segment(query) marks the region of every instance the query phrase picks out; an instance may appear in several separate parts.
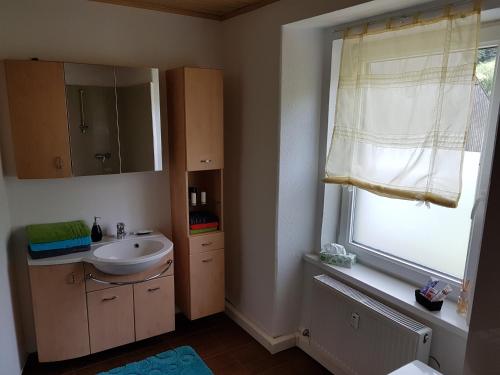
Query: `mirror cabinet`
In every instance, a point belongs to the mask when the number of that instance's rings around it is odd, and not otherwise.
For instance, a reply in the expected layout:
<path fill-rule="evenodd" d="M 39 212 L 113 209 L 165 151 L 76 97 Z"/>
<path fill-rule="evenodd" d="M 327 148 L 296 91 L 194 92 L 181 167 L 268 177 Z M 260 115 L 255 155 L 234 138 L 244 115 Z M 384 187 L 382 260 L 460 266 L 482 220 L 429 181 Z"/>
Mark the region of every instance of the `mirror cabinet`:
<path fill-rule="evenodd" d="M 11 61 L 4 62 L 7 92 L 17 174 L 18 178 L 53 178 L 162 170 L 161 131 L 159 83 L 159 69 L 108 66 L 87 64 L 38 61 Z"/>

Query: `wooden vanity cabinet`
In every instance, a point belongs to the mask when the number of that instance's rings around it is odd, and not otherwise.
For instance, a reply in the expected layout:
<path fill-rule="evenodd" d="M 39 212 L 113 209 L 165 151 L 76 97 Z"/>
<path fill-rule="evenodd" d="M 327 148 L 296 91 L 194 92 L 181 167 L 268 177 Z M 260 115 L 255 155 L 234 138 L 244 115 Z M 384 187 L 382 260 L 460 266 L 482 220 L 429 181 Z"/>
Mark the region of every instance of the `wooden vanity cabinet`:
<path fill-rule="evenodd" d="M 71 176 L 71 164 L 65 90 L 64 70 L 63 63 L 42 61 L 15 61 L 9 60 L 4 62 L 9 109 L 17 175 L 21 179 L 61 178 Z"/>
<path fill-rule="evenodd" d="M 175 316 L 173 262 L 172 252 L 159 264 L 146 271 L 131 275 L 118 276 L 103 274 L 87 263 L 76 263 L 45 266 L 29 266 L 38 355 L 40 363 L 64 360 L 83 356 L 175 330 Z M 99 283 L 87 279 L 90 273 L 98 279 L 108 282 L 133 282 L 126 285 Z M 164 271 L 163 276 L 146 281 L 141 281 L 159 274 Z"/>
<path fill-rule="evenodd" d="M 90 354 L 88 327 L 87 307 L 85 290 L 84 269 L 82 263 L 75 263 L 62 265 L 29 267 L 29 270 L 38 353 L 38 357 L 41 362 L 57 361 L 79 357 Z"/>
<path fill-rule="evenodd" d="M 223 198 L 223 89 L 222 71 L 213 69 L 191 68 L 183 67 L 166 72 L 169 133 L 170 169 L 171 177 L 170 184 L 173 238 L 176 263 L 175 274 L 175 286 L 176 304 L 189 319 L 196 319 L 223 311 L 225 306 L 224 265 Z M 198 210 L 207 211 L 216 215 L 219 220 L 218 231 L 202 234 L 190 234 L 189 218 L 190 213 Z M 188 187 L 195 187 L 207 194 L 207 204 L 202 207 L 192 207 L 188 200 Z"/>

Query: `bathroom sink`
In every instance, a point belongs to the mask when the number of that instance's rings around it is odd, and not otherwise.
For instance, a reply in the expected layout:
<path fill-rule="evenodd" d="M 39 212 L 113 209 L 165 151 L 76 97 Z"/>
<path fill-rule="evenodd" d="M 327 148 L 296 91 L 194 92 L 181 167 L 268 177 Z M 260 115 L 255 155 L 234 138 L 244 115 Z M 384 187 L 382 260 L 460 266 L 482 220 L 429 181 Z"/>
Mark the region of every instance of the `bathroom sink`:
<path fill-rule="evenodd" d="M 156 235 L 145 238 L 127 238 L 103 245 L 93 250 L 92 255 L 84 261 L 93 264 L 95 268 L 104 273 L 115 275 L 125 275 L 132 274 L 144 271 L 160 262 L 173 249 L 173 245 L 171 241 L 162 235 Z"/>

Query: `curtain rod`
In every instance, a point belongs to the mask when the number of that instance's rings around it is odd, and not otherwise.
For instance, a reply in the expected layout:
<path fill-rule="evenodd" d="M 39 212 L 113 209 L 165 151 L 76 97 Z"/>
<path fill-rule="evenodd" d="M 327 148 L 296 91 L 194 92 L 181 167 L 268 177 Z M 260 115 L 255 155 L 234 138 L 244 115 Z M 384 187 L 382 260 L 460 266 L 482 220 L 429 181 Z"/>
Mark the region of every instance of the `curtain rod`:
<path fill-rule="evenodd" d="M 335 27 L 332 33 L 343 33 L 353 28 L 360 27 L 367 27 L 371 24 L 384 23 L 391 19 L 395 20 L 399 20 L 413 18 L 417 15 L 423 13 L 435 11 L 444 10 L 449 7 L 464 6 L 462 5 L 472 4 L 474 9 L 481 10 L 481 0 L 459 0 L 457 1 L 443 1 L 438 4 L 434 4 L 426 6 L 424 5 L 418 5 L 408 8 L 379 15 L 356 21 Z"/>

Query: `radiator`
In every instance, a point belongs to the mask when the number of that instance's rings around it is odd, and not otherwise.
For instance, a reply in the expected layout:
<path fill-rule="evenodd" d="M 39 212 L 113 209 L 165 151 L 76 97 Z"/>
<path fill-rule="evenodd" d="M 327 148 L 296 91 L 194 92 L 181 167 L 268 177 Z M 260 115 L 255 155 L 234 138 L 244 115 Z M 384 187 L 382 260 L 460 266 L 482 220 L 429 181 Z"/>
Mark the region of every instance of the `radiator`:
<path fill-rule="evenodd" d="M 432 332 L 430 328 L 398 312 L 346 285 L 326 275 L 320 275 L 313 278 L 311 325 L 309 331 L 309 345 L 315 352 L 319 352 L 324 364 L 337 375 L 343 374 L 350 375 L 385 375 L 398 368 L 416 359 L 428 363 Z"/>

